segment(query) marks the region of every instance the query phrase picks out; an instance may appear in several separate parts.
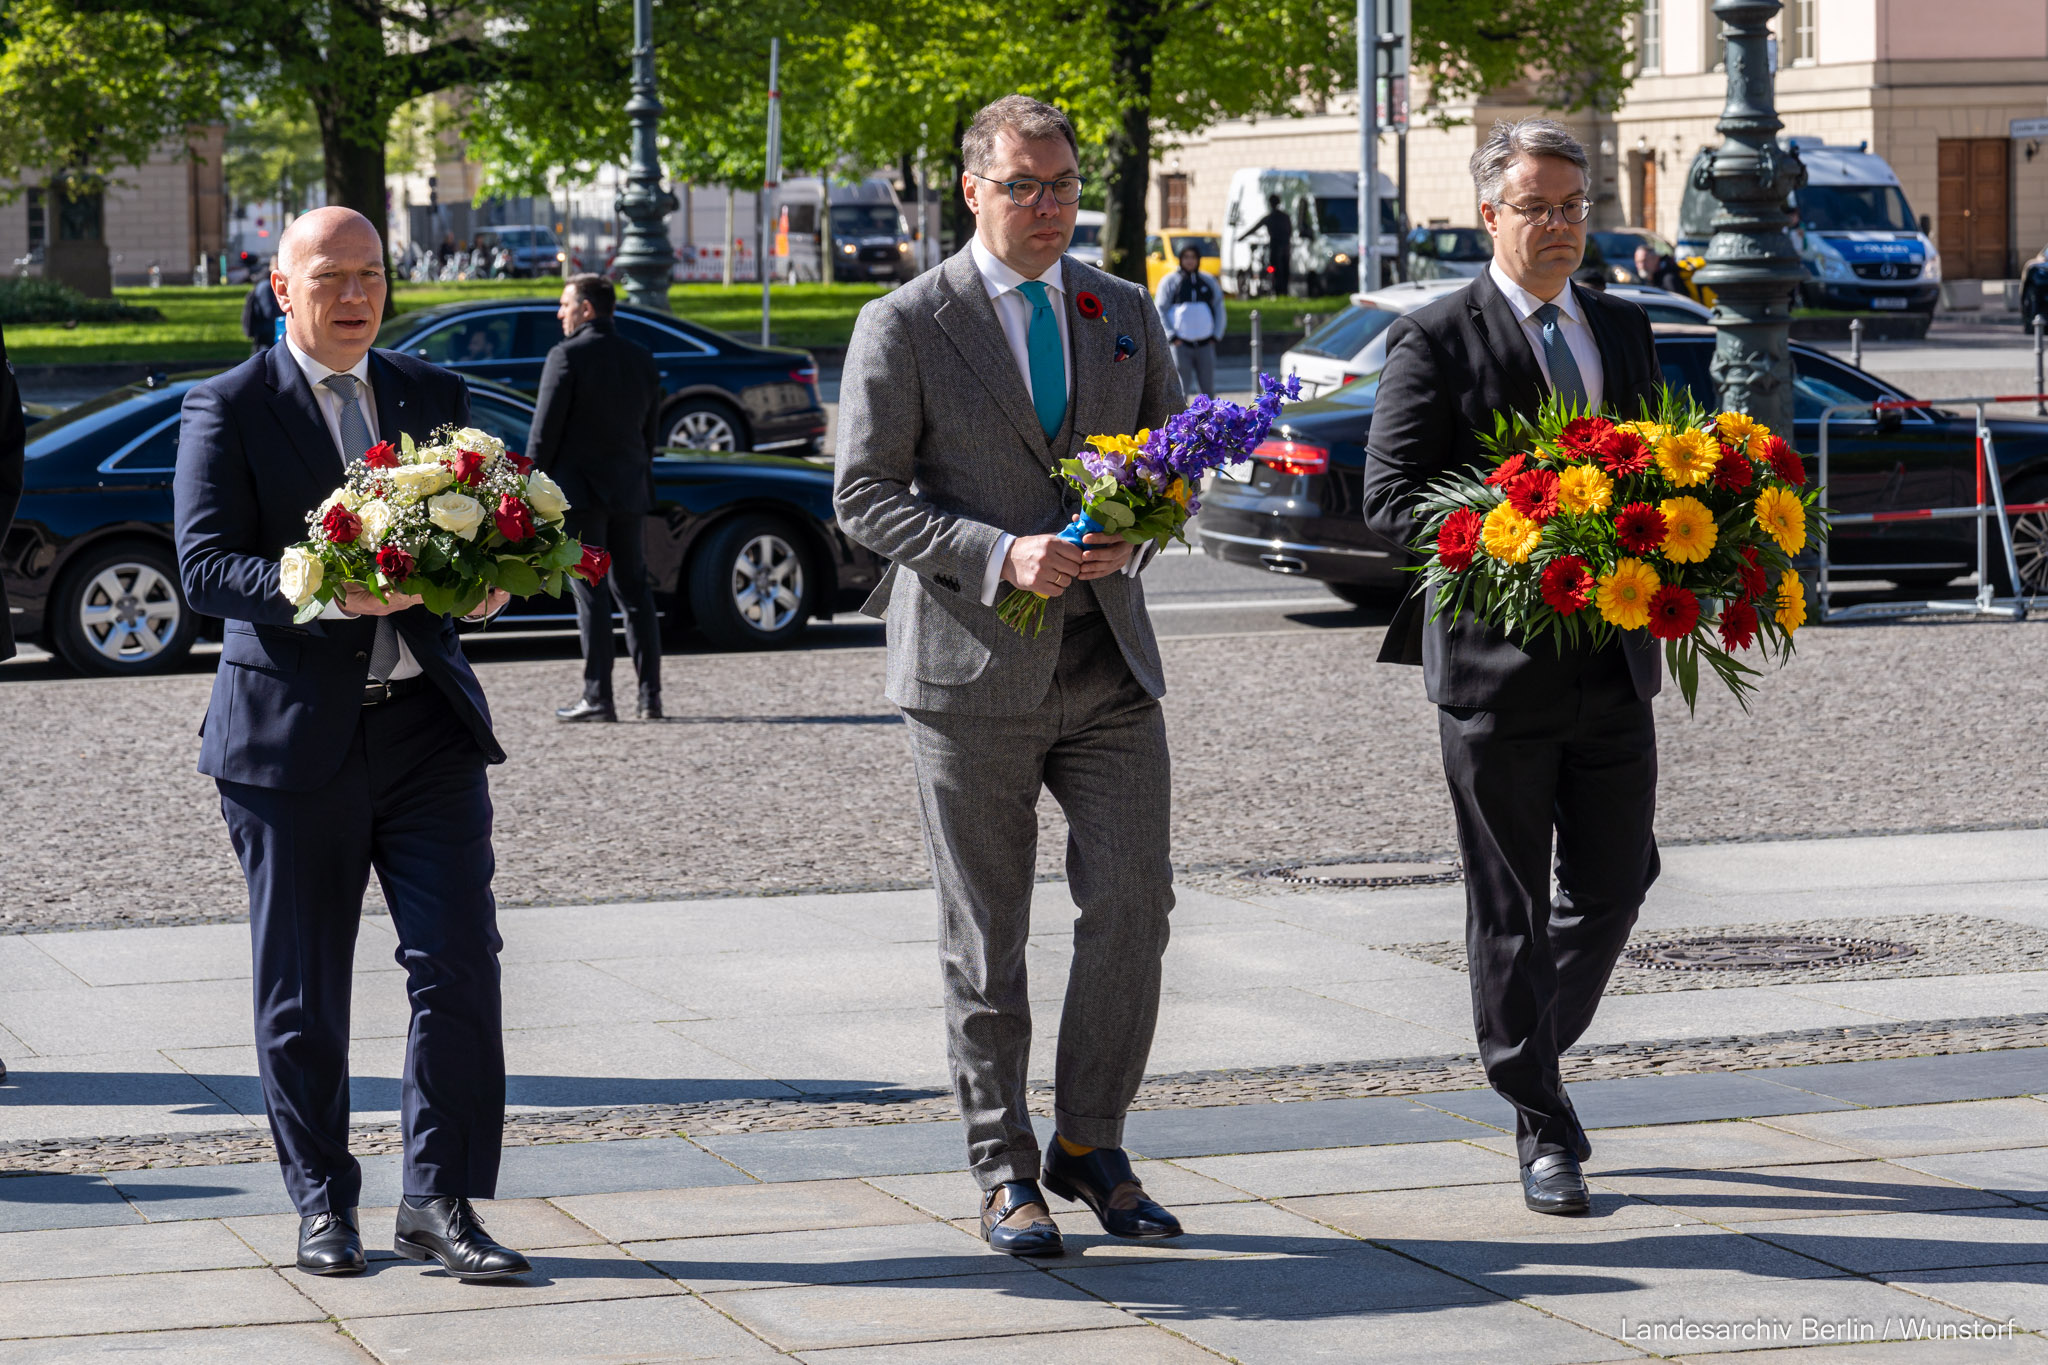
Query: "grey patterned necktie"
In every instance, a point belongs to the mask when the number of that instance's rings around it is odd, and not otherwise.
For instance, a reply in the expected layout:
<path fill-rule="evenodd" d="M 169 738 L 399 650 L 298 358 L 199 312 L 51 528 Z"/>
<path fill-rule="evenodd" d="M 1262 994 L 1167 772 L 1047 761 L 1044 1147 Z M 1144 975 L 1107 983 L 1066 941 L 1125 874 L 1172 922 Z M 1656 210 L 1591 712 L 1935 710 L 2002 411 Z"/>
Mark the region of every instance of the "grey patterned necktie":
<path fill-rule="evenodd" d="M 339 423 L 345 462 L 359 458 L 374 444 L 360 399 L 361 383 L 351 374 L 333 374 L 321 382 L 342 401 Z M 378 617 L 369 662 L 369 676 L 380 681 L 388 680 L 399 661 L 399 638 L 394 618 L 388 615 Z"/>
<path fill-rule="evenodd" d="M 1541 324 L 1541 342 L 1552 389 L 1570 404 L 1583 407 L 1589 398 L 1578 363 L 1564 337 L 1559 324 L 1560 309 L 1554 304 L 1543 304 L 1533 313 Z"/>

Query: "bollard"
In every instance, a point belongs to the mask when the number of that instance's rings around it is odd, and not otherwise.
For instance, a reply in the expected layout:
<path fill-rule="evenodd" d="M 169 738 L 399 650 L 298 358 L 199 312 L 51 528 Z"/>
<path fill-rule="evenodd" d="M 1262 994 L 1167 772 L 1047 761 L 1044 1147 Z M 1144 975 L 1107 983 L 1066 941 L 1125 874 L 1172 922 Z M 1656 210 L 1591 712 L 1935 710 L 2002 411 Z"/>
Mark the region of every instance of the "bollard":
<path fill-rule="evenodd" d="M 1259 309 L 1251 309 L 1249 316 L 1250 332 L 1250 354 L 1251 386 L 1255 394 L 1258 388 L 1257 376 L 1260 372 L 1262 363 L 1261 325 Z"/>
<path fill-rule="evenodd" d="M 149 268 L 148 282 L 150 288 L 157 289 L 162 287 L 162 270 L 160 264 L 153 262 Z"/>
<path fill-rule="evenodd" d="M 2048 387 L 2044 387 L 2044 380 L 2048 380 L 2048 372 L 2044 372 L 2044 330 L 2048 330 L 2048 318 L 2037 314 L 2033 320 L 2034 346 L 2034 364 L 2037 416 L 2048 416 L 2048 403 L 2037 396 L 2048 392 Z"/>
<path fill-rule="evenodd" d="M 1852 367 L 1860 369 L 1862 356 L 1863 320 L 1859 318 L 1852 318 L 1849 324 L 1850 342 L 1850 359 Z"/>

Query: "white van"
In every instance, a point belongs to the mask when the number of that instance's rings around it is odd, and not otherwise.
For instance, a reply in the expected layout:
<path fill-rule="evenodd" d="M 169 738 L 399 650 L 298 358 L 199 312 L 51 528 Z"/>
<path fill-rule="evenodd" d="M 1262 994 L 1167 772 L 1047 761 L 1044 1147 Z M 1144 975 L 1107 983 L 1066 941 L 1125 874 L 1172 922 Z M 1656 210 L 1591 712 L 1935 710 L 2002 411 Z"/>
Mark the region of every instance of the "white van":
<path fill-rule="evenodd" d="M 917 273 L 914 239 L 891 180 L 875 175 L 857 183 L 833 182 L 830 187 L 830 224 L 833 279 L 838 282 L 907 281 Z M 783 183 L 776 195 L 776 208 L 788 211 L 790 253 L 784 268 L 790 282 L 817 280 L 823 276 L 818 261 L 820 207 L 825 188 L 817 177 L 798 177 Z"/>
<path fill-rule="evenodd" d="M 1102 235 L 1106 216 L 1102 211 L 1079 209 L 1076 213 L 1076 224 L 1067 255 L 1099 269 L 1103 261 L 1103 244 Z"/>
<path fill-rule="evenodd" d="M 1221 260 L 1225 291 L 1246 296 L 1257 291 L 1256 263 L 1263 260 L 1265 233 L 1252 230 L 1269 212 L 1269 198 L 1276 195 L 1293 224 L 1290 268 L 1294 291 L 1314 296 L 1351 292 L 1358 287 L 1357 173 L 1352 171 L 1317 171 L 1250 167 L 1234 172 L 1225 211 Z M 1380 230 L 1378 245 L 1383 263 L 1393 261 L 1399 250 L 1400 207 L 1392 179 L 1379 174 Z"/>

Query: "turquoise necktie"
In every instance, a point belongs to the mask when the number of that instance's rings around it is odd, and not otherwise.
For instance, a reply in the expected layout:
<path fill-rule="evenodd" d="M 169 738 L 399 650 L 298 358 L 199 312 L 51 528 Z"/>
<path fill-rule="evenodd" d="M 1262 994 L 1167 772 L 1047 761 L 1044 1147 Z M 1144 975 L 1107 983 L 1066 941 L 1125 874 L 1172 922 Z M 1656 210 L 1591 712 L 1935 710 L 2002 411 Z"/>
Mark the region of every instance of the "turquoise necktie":
<path fill-rule="evenodd" d="M 1048 287 L 1040 280 L 1019 284 L 1018 290 L 1032 306 L 1027 339 L 1027 354 L 1034 407 L 1049 442 L 1063 426 L 1067 404 L 1065 365 L 1058 323 L 1048 297 Z"/>

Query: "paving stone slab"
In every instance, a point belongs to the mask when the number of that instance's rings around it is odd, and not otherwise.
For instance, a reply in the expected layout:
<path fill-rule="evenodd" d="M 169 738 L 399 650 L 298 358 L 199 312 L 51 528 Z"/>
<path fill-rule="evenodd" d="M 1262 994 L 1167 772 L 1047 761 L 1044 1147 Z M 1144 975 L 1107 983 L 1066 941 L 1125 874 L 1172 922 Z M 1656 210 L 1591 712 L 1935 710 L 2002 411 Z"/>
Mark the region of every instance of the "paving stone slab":
<path fill-rule="evenodd" d="M 730 1362 L 783 1360 L 781 1355 L 700 1302 L 683 1296 L 645 1299 L 565 1303 L 352 1319 L 345 1323 L 381 1360 L 430 1362 L 434 1365 L 545 1365 L 549 1363 L 653 1361 Z"/>
<path fill-rule="evenodd" d="M 161 1331 L 0 1342 L 0 1365 L 131 1365 L 140 1359 L 151 1365 L 221 1365 L 225 1362 L 261 1362 L 265 1365 L 374 1365 L 373 1357 L 335 1326 L 322 1324 Z"/>
<path fill-rule="evenodd" d="M 1816 1355 L 1816 1348 L 1769 1349 L 1746 1352 L 1741 1358 L 1743 1365 L 2037 1365 L 2048 1360 L 2048 1341 L 2036 1335 L 2015 1335 L 1969 1339 L 1919 1340 L 1826 1346 L 1819 1349 L 1825 1354 Z M 1968 1316 L 1937 1311 L 1927 1316 L 1976 1326 Z M 1688 1355 L 1675 1358 L 1681 1362 L 1696 1362 L 1707 1358 Z"/>
<path fill-rule="evenodd" d="M 1594 1188 L 1589 1213 L 1571 1217 L 1533 1213 L 1524 1204 L 1520 1182 L 1511 1184 L 1469 1185 L 1422 1192 L 1386 1191 L 1287 1199 L 1281 1202 L 1289 1210 L 1364 1238 L 1384 1242 L 1414 1238 L 1468 1237 L 1478 1239 L 1503 1234 L 1534 1237 L 1580 1233 L 1596 1229 L 1668 1228 L 1676 1224 L 1692 1225 L 1700 1221 L 1690 1215 L 1636 1200 L 1616 1192 Z"/>
<path fill-rule="evenodd" d="M 2016 1322 L 2018 1332 L 2048 1332 L 2048 1264 L 2024 1264 L 1914 1272 L 1885 1276 L 1887 1282 L 1995 1323 Z"/>
<path fill-rule="evenodd" d="M 978 1215 L 980 1192 L 972 1177 L 964 1171 L 935 1174 L 871 1177 L 864 1182 L 942 1219 L 972 1219 Z M 1246 1200 L 1251 1197 L 1243 1190 L 1219 1182 L 1173 1162 L 1139 1159 L 1132 1162 L 1133 1172 L 1151 1196 L 1169 1208 Z"/>
<path fill-rule="evenodd" d="M 33 1141 L 54 1137 L 139 1135 L 166 1131 L 252 1131 L 256 1125 L 228 1099 L 151 1048 L 131 1048 L 108 1052 L 57 1056 L 0 1054 L 9 1066 L 9 1083 L 0 1089 L 0 1142 Z"/>
<path fill-rule="evenodd" d="M 1515 1178 L 1516 1166 L 1512 1158 L 1470 1142 L 1442 1141 L 1291 1152 L 1277 1152 L 1190 1159 L 1183 1161 L 1191 1170 L 1264 1198 L 1271 1198 L 1489 1183 Z"/>
<path fill-rule="evenodd" d="M 1534 1301 L 1607 1294 L 1654 1293 L 1693 1299 L 1723 1295 L 1740 1285 L 1781 1280 L 1841 1279 L 1841 1270 L 1755 1238 L 1706 1225 L 1689 1223 L 1679 1228 L 1593 1229 L 1544 1235 L 1518 1233 L 1451 1239 L 1423 1238 L 1377 1239 L 1406 1256 L 1458 1276 L 1503 1297 Z"/>
<path fill-rule="evenodd" d="M 1610 1189 L 1714 1224 L 1749 1223 L 1869 1213 L 1895 1213 L 2012 1206 L 2007 1199 L 1887 1162 L 1865 1161 L 1756 1169 L 1673 1171 L 1590 1177 L 1595 1188 Z"/>
<path fill-rule="evenodd" d="M 1663 1169 L 1714 1169 L 1844 1161 L 1860 1155 L 1850 1149 L 1748 1121 L 1735 1120 L 1601 1130 L 1585 1170 L 1590 1175 Z M 1513 1136 L 1480 1138 L 1476 1145 L 1513 1157 L 1516 1150 Z"/>
<path fill-rule="evenodd" d="M 598 1195 L 552 1200 L 564 1212 L 619 1243 L 698 1237 L 739 1235 L 924 1222 L 924 1215 L 899 1200 L 854 1179 L 706 1187 L 628 1195 Z"/>
<path fill-rule="evenodd" d="M 74 1335 L 83 1330 L 100 1333 L 150 1332 L 167 1329 L 270 1324 L 317 1321 L 327 1316 L 270 1269 L 234 1269 L 0 1283 L 0 1340 Z"/>
<path fill-rule="evenodd" d="M 1767 1125 L 1879 1157 L 1912 1157 L 1958 1152 L 2048 1146 L 2048 1104 L 2033 1098 L 2016 1098 L 1768 1118 Z"/>
<path fill-rule="evenodd" d="M 220 1222 L 200 1221 L 175 1223 L 0 1233 L 0 1282 L 86 1278 L 106 1275 L 111 1269 L 127 1275 L 178 1271 L 260 1267 L 266 1262 Z"/>
<path fill-rule="evenodd" d="M 476 1201 L 474 1208 L 492 1235 L 504 1244 L 525 1251 L 598 1244 L 605 1239 L 543 1200 Z M 291 1266 L 295 1260 L 300 1219 L 295 1213 L 226 1218 L 222 1224 L 272 1265 Z M 359 1225 L 368 1258 L 397 1260 L 392 1248 L 396 1207 L 372 1207 L 359 1209 Z"/>
<path fill-rule="evenodd" d="M 707 1150 L 763 1181 L 804 1181 L 966 1170 L 967 1154 L 964 1130 L 957 1121 L 791 1132 L 769 1132 L 703 1137 L 697 1140 Z M 1050 1140 L 1050 1123 L 1045 1123 L 1040 1141 Z"/>
<path fill-rule="evenodd" d="M 627 1299 L 680 1294 L 681 1289 L 643 1263 L 610 1246 L 560 1248 L 529 1255 L 534 1270 L 529 1275 L 490 1283 L 462 1283 L 433 1264 L 394 1259 L 372 1261 L 365 1274 L 345 1277 L 312 1276 L 293 1270 L 277 1272 L 326 1313 L 345 1320 L 489 1308 L 500 1309 L 546 1303 Z"/>
<path fill-rule="evenodd" d="M 1818 1064 L 1811 1066 L 1767 1069 L 1742 1073 L 1863 1106 L 1887 1106 L 2022 1096 L 2039 1089 L 2048 1072 L 2048 1048 L 2024 1048 L 1975 1053 Z"/>
<path fill-rule="evenodd" d="M 1411 1142 L 1484 1135 L 1483 1130 L 1458 1117 L 1399 1098 L 1367 1097 L 1286 1103 L 1136 1111 L 1127 1116 L 1125 1147 L 1149 1157 L 1171 1159 L 1244 1153 Z"/>
<path fill-rule="evenodd" d="M 587 1195 L 749 1183 L 747 1177 L 684 1138 L 646 1138 L 505 1148 L 501 1156 L 497 1193 L 500 1199 Z"/>
<path fill-rule="evenodd" d="M 71 989 L 86 983 L 43 949 L 42 942 L 54 935 L 0 935 L 0 994 L 24 991 Z"/>
<path fill-rule="evenodd" d="M 1586 1128 L 1629 1127 L 1851 1109 L 1849 1104 L 1762 1079 L 1759 1075 L 1711 1072 L 1670 1074 L 1573 1083 L 1567 1087 L 1574 1107 Z M 1491 1089 L 1417 1095 L 1415 1100 L 1511 1132 L 1516 1127 L 1512 1107 Z"/>
<path fill-rule="evenodd" d="M 1271 1318 L 1241 1317 L 1175 1322 L 1174 1330 L 1245 1365 L 1297 1365 L 1304 1361 L 1397 1361 L 1404 1365 L 1571 1365 L 1644 1357 L 1615 1341 L 1518 1304 L 1492 1301 L 1417 1309 Z"/>
<path fill-rule="evenodd" d="M 1050 1273 L 1143 1318 L 1183 1331 L 1190 1324 L 1223 1319 L 1257 1320 L 1415 1308 L 1485 1301 L 1495 1296 L 1431 1268 L 1336 1233 L 1329 1233 L 1318 1251 L 1199 1260 L 1133 1262 L 1099 1267 L 1054 1265 Z"/>
<path fill-rule="evenodd" d="M 877 1008 L 926 1008 L 940 999 L 940 971 L 931 945 L 924 943 L 878 943 L 860 946 L 788 944 L 758 950 L 656 957 L 643 954 L 590 961 L 589 965 L 686 1008 L 687 1013 L 706 1018 L 782 1017 L 789 1012 L 791 982 L 803 982 L 802 1009 L 807 1014 L 863 1012 Z"/>
<path fill-rule="evenodd" d="M 64 1174 L 0 1177 L 0 1233 L 46 1229 L 105 1226 L 144 1222 L 142 1216 L 101 1176 Z"/>
<path fill-rule="evenodd" d="M 1823 1220 L 1791 1220 L 1747 1223 L 1742 1230 L 1756 1237 L 1854 1273 L 1871 1274 L 2048 1262 L 2048 1212 L 2026 1207 L 1931 1212 L 1866 1214 Z"/>
<path fill-rule="evenodd" d="M 1993 1193 L 2027 1204 L 2048 1207 L 2048 1146 L 1989 1152 L 1976 1152 L 1895 1159 L 1894 1164 Z"/>
<path fill-rule="evenodd" d="M 707 1302 L 779 1348 L 789 1351 L 821 1348 L 954 1339 L 984 1339 L 1036 1333 L 1129 1325 L 1133 1320 L 1103 1302 L 1020 1264 L 1008 1272 L 944 1279 L 838 1286 L 812 1286 L 724 1293 L 707 1296 Z"/>
<path fill-rule="evenodd" d="M 1260 1201 L 1199 1206 L 1181 1211 L 1184 1236 L 1152 1240 L 1130 1240 L 1107 1235 L 1091 1211 L 1054 1200 L 1054 1218 L 1062 1233 L 1067 1255 L 1038 1263 L 1043 1267 L 1079 1270 L 1135 1263 L 1253 1257 L 1292 1257 L 1320 1255 L 1349 1245 L 1348 1240 L 1288 1210 Z M 976 1224 L 964 1220 L 957 1225 L 976 1236 Z"/>
<path fill-rule="evenodd" d="M 1003 1337 L 1000 1349 L 1002 1356 L 1039 1365 L 1216 1365 L 1216 1356 L 1166 1332 L 1137 1322 L 1125 1327 Z M 993 1353 L 985 1341 L 963 1340 L 803 1351 L 795 1358 L 809 1365 L 986 1365 Z"/>
<path fill-rule="evenodd" d="M 631 1243 L 626 1249 L 695 1292 L 954 1277 L 1001 1272 L 1014 1268 L 1014 1259 L 990 1252 L 980 1240 L 947 1223 L 921 1219 L 918 1223 L 707 1237 Z"/>

